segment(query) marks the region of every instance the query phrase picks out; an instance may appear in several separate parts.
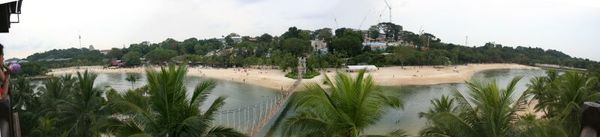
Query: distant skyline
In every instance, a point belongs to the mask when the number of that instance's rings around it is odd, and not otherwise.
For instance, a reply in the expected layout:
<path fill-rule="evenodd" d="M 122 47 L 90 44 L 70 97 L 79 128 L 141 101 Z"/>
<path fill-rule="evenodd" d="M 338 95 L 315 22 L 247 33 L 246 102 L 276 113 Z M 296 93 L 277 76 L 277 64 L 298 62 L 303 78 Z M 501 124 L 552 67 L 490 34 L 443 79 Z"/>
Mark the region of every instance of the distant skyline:
<path fill-rule="evenodd" d="M 155 43 L 171 38 L 181 41 L 193 37 L 200 39 L 219 37 L 233 32 L 243 35 L 256 36 L 266 33 L 273 35 L 280 35 L 293 25 L 301 29 L 315 30 L 326 27 L 334 29 L 344 27 L 359 29 L 367 29 L 370 25 L 389 21 L 389 13 L 384 0 L 305 0 L 301 1 L 291 0 L 101 0 L 25 0 L 22 8 L 21 23 L 11 24 L 10 33 L 0 35 L 0 43 L 5 46 L 5 58 L 17 57 L 22 58 L 37 52 L 75 47 L 79 48 L 79 34 L 84 48 L 93 45 L 97 49 L 121 48 L 130 44 L 148 41 Z M 392 8 L 392 22 L 403 26 L 405 30 L 418 33 L 421 28 L 426 32 L 433 34 L 444 42 L 464 45 L 466 35 L 469 41 L 467 46 L 481 46 L 487 42 L 493 42 L 511 47 L 522 46 L 558 50 L 575 57 L 588 58 L 600 62 L 600 1 L 596 0 L 388 0 Z"/>

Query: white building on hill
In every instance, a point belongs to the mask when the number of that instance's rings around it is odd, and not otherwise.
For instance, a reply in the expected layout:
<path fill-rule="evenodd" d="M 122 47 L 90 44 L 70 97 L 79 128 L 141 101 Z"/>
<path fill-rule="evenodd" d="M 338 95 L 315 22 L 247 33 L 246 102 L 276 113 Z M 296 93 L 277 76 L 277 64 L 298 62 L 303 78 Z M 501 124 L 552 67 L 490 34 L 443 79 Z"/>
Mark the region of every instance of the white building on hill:
<path fill-rule="evenodd" d="M 385 42 L 363 42 L 363 46 L 368 47 L 369 47 L 373 50 L 384 50 L 388 47 L 387 46 Z"/>
<path fill-rule="evenodd" d="M 327 53 L 328 49 L 327 44 L 324 40 L 311 40 L 311 45 L 316 53 L 317 52 L 318 52 L 322 54 L 325 53 Z"/>

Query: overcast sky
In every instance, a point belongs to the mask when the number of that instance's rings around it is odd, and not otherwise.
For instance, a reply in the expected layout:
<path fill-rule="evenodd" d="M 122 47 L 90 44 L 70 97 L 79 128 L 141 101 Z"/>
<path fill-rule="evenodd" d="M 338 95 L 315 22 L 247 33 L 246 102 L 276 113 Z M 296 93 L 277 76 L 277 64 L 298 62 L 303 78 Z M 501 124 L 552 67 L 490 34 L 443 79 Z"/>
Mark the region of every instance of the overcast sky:
<path fill-rule="evenodd" d="M 327 27 L 333 28 L 344 27 L 366 29 L 371 25 L 384 21 L 389 21 L 389 13 L 384 0 L 25 0 L 22 8 L 21 23 L 13 24 L 9 34 L 0 34 L 0 41 L 5 47 L 6 58 L 15 57 L 25 57 L 31 54 L 58 48 L 79 47 L 78 34 L 82 37 L 82 46 L 94 45 L 96 49 L 109 49 L 143 41 L 159 42 L 171 37 L 180 41 L 192 37 L 201 39 L 221 36 L 233 32 L 243 35 L 255 36 L 265 33 L 279 35 L 292 26 L 311 30 Z M 600 60 L 600 1 L 596 0 L 388 0 L 392 8 L 392 21 L 410 31 L 417 32 L 421 29 L 436 36 L 446 42 L 464 44 L 468 35 L 468 46 L 480 46 L 487 42 L 493 42 L 509 46 L 522 46 L 541 47 L 545 49 L 556 49 L 573 56 Z"/>

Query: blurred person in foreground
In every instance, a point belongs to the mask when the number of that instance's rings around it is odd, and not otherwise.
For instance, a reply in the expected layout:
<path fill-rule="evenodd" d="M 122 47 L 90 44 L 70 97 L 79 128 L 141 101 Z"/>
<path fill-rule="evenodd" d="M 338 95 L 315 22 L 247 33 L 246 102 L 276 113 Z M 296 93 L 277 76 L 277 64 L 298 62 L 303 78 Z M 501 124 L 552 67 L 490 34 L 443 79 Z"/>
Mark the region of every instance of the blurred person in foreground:
<path fill-rule="evenodd" d="M 9 121 L 10 111 L 11 107 L 9 105 L 10 100 L 8 96 L 9 74 L 9 68 L 4 65 L 4 55 L 3 48 L 4 48 L 2 44 L 0 44 L 0 66 L 1 64 L 0 71 L 0 130 L 1 134 L 0 135 L 3 137 L 8 137 L 9 135 Z"/>

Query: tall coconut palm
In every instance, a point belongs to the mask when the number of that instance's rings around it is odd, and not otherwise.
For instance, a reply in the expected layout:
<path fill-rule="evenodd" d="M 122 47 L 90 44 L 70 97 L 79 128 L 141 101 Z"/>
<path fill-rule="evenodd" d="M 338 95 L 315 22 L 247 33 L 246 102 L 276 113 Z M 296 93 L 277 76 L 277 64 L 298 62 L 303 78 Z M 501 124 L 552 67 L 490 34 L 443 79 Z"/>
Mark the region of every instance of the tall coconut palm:
<path fill-rule="evenodd" d="M 515 87 L 520 78 L 514 78 L 505 89 L 500 89 L 495 82 L 485 84 L 477 81 L 467 82 L 469 90 L 467 96 L 463 95 L 459 91 L 455 90 L 453 95 L 453 99 L 442 98 L 434 101 L 434 106 L 429 112 L 420 114 L 428 120 L 428 126 L 420 132 L 420 136 L 433 137 L 441 136 L 472 137 L 500 137 L 517 135 L 517 130 L 513 123 L 517 122 L 518 118 L 516 112 L 523 107 L 520 106 L 525 103 L 526 94 L 518 95 L 514 93 Z"/>
<path fill-rule="evenodd" d="M 184 83 L 187 68 L 183 66 L 177 67 L 171 66 L 167 68 L 161 68 L 160 72 L 152 69 L 147 69 L 148 86 L 142 88 L 128 91 L 124 94 L 119 94 L 114 91 L 109 92 L 107 95 L 111 108 L 115 113 L 110 120 L 105 123 L 104 131 L 119 136 L 149 136 L 182 137 L 221 136 L 244 136 L 244 135 L 230 128 L 226 128 L 218 126 L 214 126 L 212 122 L 219 108 L 223 106 L 225 98 L 221 97 L 216 98 L 203 113 L 200 108 L 205 101 L 207 101 L 208 95 L 215 85 L 213 81 L 205 81 L 198 85 L 191 95 L 186 94 L 186 89 Z"/>
<path fill-rule="evenodd" d="M 72 92 L 68 95 L 63 97 L 62 102 L 58 105 L 57 112 L 57 121 L 60 121 L 60 124 L 68 128 L 67 134 L 71 136 L 92 137 L 100 134 L 96 131 L 100 128 L 96 125 L 108 115 L 105 105 L 107 101 L 102 97 L 103 91 L 98 88 L 94 88 L 94 83 L 96 75 L 86 71 L 83 73 L 78 72 L 75 85 Z"/>
<path fill-rule="evenodd" d="M 386 108 L 399 108 L 403 105 L 398 97 L 387 95 L 376 86 L 371 76 L 366 76 L 364 70 L 359 72 L 356 78 L 353 78 L 348 74 L 338 72 L 334 82 L 326 76 L 327 83 L 330 83 L 330 87 L 326 88 L 316 84 L 310 84 L 306 86 L 307 90 L 304 92 L 300 92 L 296 101 L 295 107 L 297 115 L 291 117 L 286 120 L 285 130 L 283 136 L 310 136 L 353 137 L 362 136 L 364 129 L 375 124 L 380 119 Z M 391 133 L 390 136 L 404 136 L 403 132 L 396 131 Z"/>
<path fill-rule="evenodd" d="M 567 132 L 571 136 L 578 136 L 581 129 L 580 124 L 581 120 L 582 106 L 585 101 L 596 101 L 600 100 L 600 92 L 593 87 L 597 84 L 597 79 L 589 76 L 583 73 L 575 72 L 567 72 L 561 75 L 558 75 L 554 72 L 550 71 L 549 76 L 535 78 L 529 86 L 528 93 L 534 95 L 533 99 L 537 100 L 536 110 L 545 112 L 547 118 L 552 119 L 556 119 L 559 125 L 561 125 Z"/>

